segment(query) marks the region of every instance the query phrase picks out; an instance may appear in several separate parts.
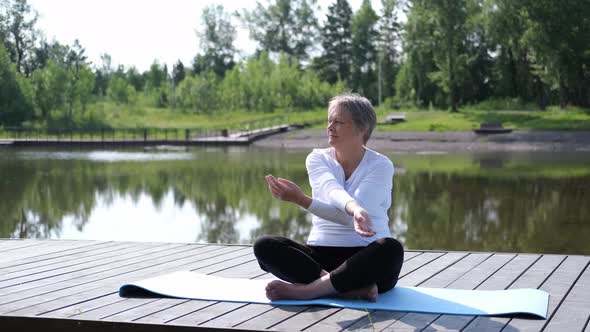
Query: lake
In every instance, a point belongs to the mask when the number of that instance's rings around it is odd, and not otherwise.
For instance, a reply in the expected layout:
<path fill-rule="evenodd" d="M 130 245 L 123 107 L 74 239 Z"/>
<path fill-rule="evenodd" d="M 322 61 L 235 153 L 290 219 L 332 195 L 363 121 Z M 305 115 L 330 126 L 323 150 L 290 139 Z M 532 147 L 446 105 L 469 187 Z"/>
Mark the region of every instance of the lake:
<path fill-rule="evenodd" d="M 304 242 L 310 229 L 311 217 L 305 210 L 274 199 L 268 191 L 264 178 L 268 173 L 296 181 L 305 192 L 310 192 L 304 162 L 308 151 L 238 147 L 210 148 L 172 148 L 103 150 L 0 149 L 0 237 L 40 239 L 73 239 L 202 243 L 249 243 L 262 234 L 284 235 Z M 395 164 L 393 202 L 389 211 L 391 232 L 409 249 L 416 249 L 585 254 L 590 254 L 590 154 L 546 152 L 523 153 L 407 154 L 387 154 Z"/>

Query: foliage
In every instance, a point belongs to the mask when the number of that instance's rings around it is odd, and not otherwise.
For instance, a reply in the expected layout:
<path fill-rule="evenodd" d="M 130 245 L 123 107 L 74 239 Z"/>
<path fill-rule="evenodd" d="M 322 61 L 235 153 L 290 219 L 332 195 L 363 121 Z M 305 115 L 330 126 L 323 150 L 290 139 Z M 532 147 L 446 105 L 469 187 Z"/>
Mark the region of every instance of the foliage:
<path fill-rule="evenodd" d="M 223 5 L 210 5 L 204 8 L 201 16 L 203 23 L 203 27 L 202 31 L 198 33 L 200 40 L 200 47 L 204 53 L 196 55 L 193 65 L 193 72 L 197 74 L 206 73 L 212 71 L 222 78 L 226 71 L 231 69 L 235 64 L 234 58 L 236 51 L 234 44 L 237 34 L 236 28 L 232 24 L 230 16 L 224 10 Z"/>
<path fill-rule="evenodd" d="M 514 110 L 543 110 L 557 104 L 565 110 L 590 107 L 590 5 L 587 0 L 563 4 L 556 0 L 453 0 L 430 1 L 422 0 L 381 0 L 381 12 L 375 13 L 369 0 L 364 0 L 356 12 L 352 11 L 347 0 L 337 0 L 329 6 L 322 27 L 317 21 L 318 6 L 316 0 L 269 0 L 264 4 L 258 2 L 255 9 L 236 14 L 250 30 L 251 38 L 259 44 L 255 55 L 240 58 L 234 45 L 236 34 L 235 18 L 218 5 L 207 6 L 202 12 L 203 24 L 197 30 L 201 47 L 190 68 L 178 60 L 169 72 L 167 65 L 154 61 L 148 70 L 141 71 L 134 67 L 114 66 L 112 57 L 105 53 L 96 67 L 91 65 L 79 40 L 67 46 L 56 41 L 48 42 L 36 25 L 37 14 L 26 0 L 1 0 L 0 5 L 0 42 L 5 56 L 1 62 L 3 105 L 0 125 L 35 125 L 96 123 L 105 103 L 113 102 L 117 108 L 116 115 L 124 118 L 125 112 L 134 117 L 154 107 L 177 113 L 189 112 L 208 114 L 242 111 L 261 113 L 304 111 L 324 107 L 332 96 L 345 91 L 358 92 L 383 108 Z M 436 130 L 463 127 L 442 123 L 416 126 Z M 560 121 L 553 126 L 543 123 L 542 127 L 562 127 L 570 121 Z M 399 19 L 401 11 L 405 12 L 405 21 Z M 574 122 L 573 128 L 585 127 Z"/>
<path fill-rule="evenodd" d="M 259 43 L 259 51 L 263 51 L 275 53 L 284 53 L 291 56 L 299 62 L 307 60 L 318 34 L 318 24 L 315 16 L 316 8 L 316 0 L 276 0 L 269 2 L 266 7 L 257 1 L 255 10 L 250 11 L 244 10 L 240 16 L 249 29 L 251 38 Z"/>
<path fill-rule="evenodd" d="M 338 81 L 349 82 L 351 79 L 352 51 L 352 34 L 351 27 L 352 11 L 347 0 L 338 0 L 328 7 L 328 12 L 325 23 L 321 30 L 320 38 L 323 49 L 323 54 L 314 61 L 313 68 L 317 71 L 322 79 L 332 84 Z"/>

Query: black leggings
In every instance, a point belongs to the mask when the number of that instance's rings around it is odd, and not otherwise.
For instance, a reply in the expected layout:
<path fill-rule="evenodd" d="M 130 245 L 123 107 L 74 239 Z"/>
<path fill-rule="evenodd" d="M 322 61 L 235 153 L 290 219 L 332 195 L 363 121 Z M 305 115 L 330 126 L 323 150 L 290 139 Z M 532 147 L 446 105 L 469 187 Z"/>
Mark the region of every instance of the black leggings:
<path fill-rule="evenodd" d="M 376 284 L 380 293 L 390 290 L 396 285 L 403 262 L 404 251 L 402 245 L 396 240 L 392 238 L 381 238 L 364 247 L 334 247 L 303 245 L 284 237 L 270 236 L 262 236 L 254 243 L 254 252 L 262 269 L 283 280 L 293 283 L 310 283 L 319 278 L 322 269 L 330 273 L 330 279 L 334 288 L 339 292 L 347 292 Z"/>

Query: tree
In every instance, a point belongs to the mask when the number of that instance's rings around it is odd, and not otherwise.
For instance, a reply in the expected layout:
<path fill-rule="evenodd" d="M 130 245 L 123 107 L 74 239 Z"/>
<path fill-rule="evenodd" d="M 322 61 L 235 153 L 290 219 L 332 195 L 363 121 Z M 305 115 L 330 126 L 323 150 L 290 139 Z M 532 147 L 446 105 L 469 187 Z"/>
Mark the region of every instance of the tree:
<path fill-rule="evenodd" d="M 370 0 L 364 0 L 359 10 L 354 16 L 352 22 L 352 83 L 353 89 L 373 100 L 377 100 L 376 81 L 375 72 L 377 61 L 376 43 L 377 37 L 376 24 L 378 20 L 378 16 L 372 8 Z"/>
<path fill-rule="evenodd" d="M 185 70 L 183 63 L 179 59 L 176 64 L 173 66 L 172 77 L 172 82 L 173 80 L 175 86 L 179 86 L 177 85 L 186 77 Z"/>
<path fill-rule="evenodd" d="M 112 77 L 109 83 L 108 94 L 110 98 L 118 104 L 122 104 L 133 103 L 135 99 L 136 93 L 135 89 L 122 75 L 116 75 Z"/>
<path fill-rule="evenodd" d="M 140 73 L 139 72 L 134 66 L 130 66 L 127 70 L 125 74 L 126 79 L 129 83 L 133 87 L 135 91 L 143 91 L 145 84 L 145 76 Z"/>
<path fill-rule="evenodd" d="M 590 83 L 590 77 L 588 70 L 590 59 L 589 47 L 590 43 L 590 4 L 589 0 L 568 2 L 562 2 L 555 0 L 522 0 L 521 3 L 529 21 L 528 26 L 523 38 L 525 43 L 533 51 L 531 57 L 534 61 L 534 71 L 551 89 L 559 91 L 559 103 L 563 109 L 570 101 L 581 106 L 590 106 L 590 93 L 588 87 Z"/>
<path fill-rule="evenodd" d="M 381 91 L 379 101 L 381 101 L 381 97 L 389 97 L 394 95 L 394 86 L 395 78 L 398 68 L 397 62 L 399 57 L 397 48 L 400 35 L 400 24 L 398 20 L 397 6 L 398 6 L 397 0 L 382 0 L 382 13 L 379 22 L 379 38 L 377 43 L 378 55 L 378 64 L 380 73 L 379 78 L 379 90 Z"/>
<path fill-rule="evenodd" d="M 68 53 L 67 53 L 65 66 L 68 73 L 68 79 L 65 91 L 65 96 L 67 105 L 66 114 L 66 118 L 72 122 L 74 107 L 78 101 L 82 106 L 82 112 L 86 110 L 86 105 L 93 90 L 95 82 L 94 83 L 95 78 L 93 73 L 88 69 L 89 63 L 85 54 L 85 50 L 81 45 L 78 40 L 75 40 Z"/>
<path fill-rule="evenodd" d="M 13 62 L 15 63 L 17 71 L 28 76 L 32 72 L 25 70 L 30 65 L 26 63 L 33 60 L 33 56 L 34 46 L 37 35 L 35 30 L 35 26 L 37 19 L 37 13 L 32 10 L 26 0 L 5 0 L 3 3 L 6 12 L 4 15 L 5 33 L 5 39 L 4 41 Z"/>
<path fill-rule="evenodd" d="M 328 13 L 326 17 L 326 22 L 321 29 L 320 37 L 323 49 L 323 53 L 321 57 L 316 60 L 318 69 L 322 78 L 331 83 L 334 83 L 340 80 L 346 82 L 350 81 L 352 54 L 352 33 L 351 29 L 352 11 L 347 0 L 338 0 L 328 8 Z"/>
<path fill-rule="evenodd" d="M 466 16 L 466 7 L 465 0 L 443 0 L 439 1 L 426 1 L 433 14 L 433 20 L 436 26 L 435 33 L 436 46 L 434 49 L 434 59 L 440 71 L 433 73 L 434 80 L 446 91 L 450 92 L 450 99 L 451 109 L 454 113 L 458 111 L 457 107 L 459 98 L 458 92 L 462 82 L 466 59 L 465 54 L 462 49 L 462 45 L 466 38 L 465 28 Z"/>
<path fill-rule="evenodd" d="M 224 10 L 223 5 L 210 5 L 204 8 L 201 16 L 203 23 L 203 29 L 198 34 L 200 41 L 200 47 L 204 54 L 199 54 L 195 57 L 193 65 L 193 72 L 197 74 L 210 71 L 215 72 L 219 77 L 223 77 L 226 71 L 231 69 L 235 64 L 234 59 L 236 52 L 234 44 L 237 35 L 236 28 L 232 25 L 230 16 Z"/>
<path fill-rule="evenodd" d="M 14 125 L 19 124 L 23 121 L 32 117 L 32 108 L 30 103 L 27 99 L 21 88 L 19 81 L 19 75 L 16 71 L 15 65 L 11 63 L 8 53 L 3 45 L 0 43 L 0 124 L 5 124 Z"/>
<path fill-rule="evenodd" d="M 264 51 L 277 54 L 281 52 L 293 57 L 300 63 L 307 60 L 310 52 L 317 38 L 318 32 L 318 24 L 314 12 L 316 9 L 316 0 L 276 0 L 272 2 L 269 1 L 266 7 L 257 1 L 256 8 L 252 11 L 244 11 L 241 17 L 249 29 L 251 38 L 258 42 L 259 46 L 259 51 Z"/>

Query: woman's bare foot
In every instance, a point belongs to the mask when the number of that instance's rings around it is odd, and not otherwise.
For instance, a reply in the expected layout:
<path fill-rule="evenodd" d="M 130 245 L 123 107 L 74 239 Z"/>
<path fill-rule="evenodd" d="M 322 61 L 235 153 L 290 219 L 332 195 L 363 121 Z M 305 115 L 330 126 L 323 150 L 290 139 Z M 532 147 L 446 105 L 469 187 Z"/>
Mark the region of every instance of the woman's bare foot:
<path fill-rule="evenodd" d="M 348 299 L 366 300 L 372 302 L 376 302 L 378 297 L 378 287 L 374 284 L 372 285 L 355 290 L 349 292 L 343 293 L 338 294 L 338 297 Z"/>
<path fill-rule="evenodd" d="M 309 299 L 306 290 L 306 284 L 293 284 L 289 283 L 279 280 L 274 280 L 267 284 L 265 289 L 267 298 L 272 301 L 279 300 L 285 300 L 289 299 L 298 300 Z"/>

